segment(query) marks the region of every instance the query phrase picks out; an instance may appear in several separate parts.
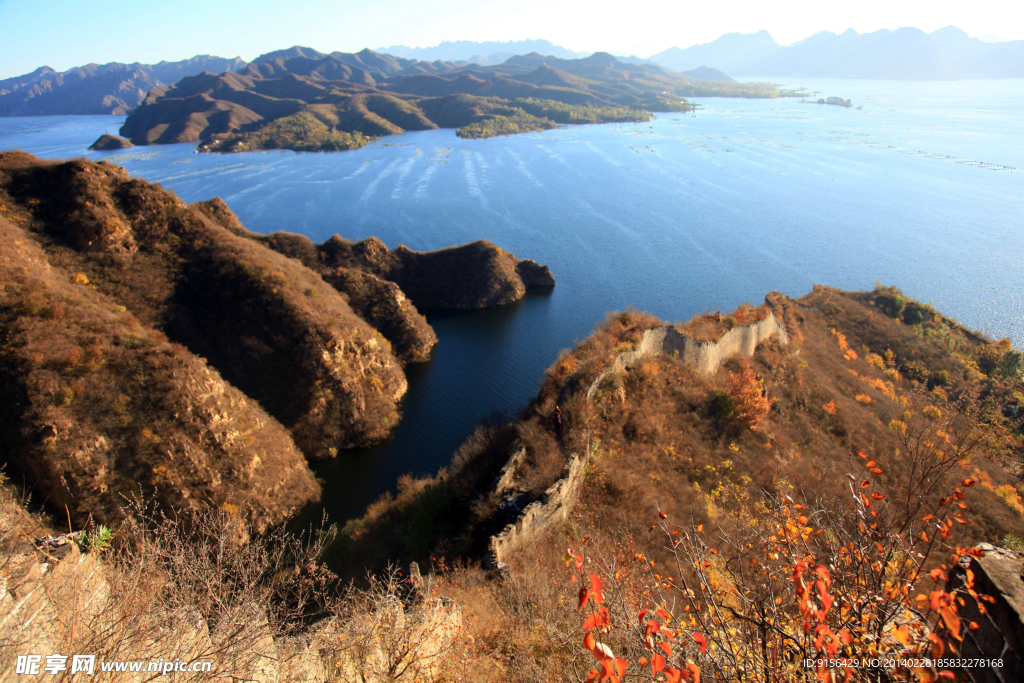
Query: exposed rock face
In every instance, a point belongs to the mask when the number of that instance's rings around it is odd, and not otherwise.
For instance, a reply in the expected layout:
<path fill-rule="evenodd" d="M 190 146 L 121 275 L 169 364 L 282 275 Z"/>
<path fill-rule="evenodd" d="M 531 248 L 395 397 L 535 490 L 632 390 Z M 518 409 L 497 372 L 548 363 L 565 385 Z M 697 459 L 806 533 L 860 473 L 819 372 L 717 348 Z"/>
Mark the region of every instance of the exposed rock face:
<path fill-rule="evenodd" d="M 1000 660 L 1003 665 L 996 667 L 965 668 L 971 682 L 993 681 L 1006 682 L 1020 679 L 1024 673 L 1024 555 L 982 542 L 978 547 L 984 551 L 984 557 L 964 557 L 952 571 L 946 588 L 948 592 L 966 587 L 968 570 L 973 573 L 975 592 L 993 599 L 983 612 L 978 609 L 979 602 L 969 599 L 959 610 L 959 617 L 967 623 L 977 624 L 978 628 L 963 629 L 961 642 L 951 641 L 950 645 L 959 658 Z"/>
<path fill-rule="evenodd" d="M 261 526 L 281 521 L 297 507 L 319 497 L 319 488 L 288 431 L 201 359 L 138 320 L 112 298 L 90 287 L 85 276 L 70 274 L 54 266 L 32 235 L 0 217 L 0 333 L 6 341 L 0 359 L 0 435 L 7 464 L 28 475 L 47 502 L 68 510 L 80 526 L 90 516 L 107 523 L 118 518 L 125 496 L 150 495 L 169 508 L 185 508 L 202 503 L 239 505 Z"/>
<path fill-rule="evenodd" d="M 88 148 L 89 150 L 108 151 L 128 148 L 134 146 L 129 140 L 121 137 L 109 134 L 103 134 Z"/>

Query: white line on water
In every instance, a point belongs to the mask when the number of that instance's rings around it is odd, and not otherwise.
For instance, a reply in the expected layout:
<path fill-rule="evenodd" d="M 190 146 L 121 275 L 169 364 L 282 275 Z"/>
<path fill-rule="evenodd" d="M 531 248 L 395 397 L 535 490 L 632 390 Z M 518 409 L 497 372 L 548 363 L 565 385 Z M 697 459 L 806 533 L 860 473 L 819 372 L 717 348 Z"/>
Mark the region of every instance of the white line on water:
<path fill-rule="evenodd" d="M 467 185 L 468 190 L 470 195 L 479 197 L 481 194 L 471 154 L 466 153 L 464 157 L 464 175 Z"/>
<path fill-rule="evenodd" d="M 375 191 L 379 185 L 391 172 L 398 164 L 401 160 L 396 158 L 369 184 L 360 198 L 361 203 L 367 201 Z"/>
<path fill-rule="evenodd" d="M 490 185 L 487 174 L 491 167 L 481 153 L 477 152 L 474 154 L 479 170 L 480 183 L 485 188 L 489 188 Z"/>
<path fill-rule="evenodd" d="M 515 159 L 517 168 L 521 173 L 537 187 L 544 187 L 543 183 L 534 176 L 529 170 L 519 154 L 507 147 L 505 147 L 506 151 Z"/>
<path fill-rule="evenodd" d="M 355 177 L 364 172 L 373 162 L 369 161 L 365 161 L 354 171 L 347 176 L 343 177 L 342 180 L 347 180 Z"/>
<path fill-rule="evenodd" d="M 439 167 L 438 165 L 428 165 L 418 182 L 414 196 L 417 199 L 422 198 L 425 194 L 428 186 L 432 177 L 437 171 Z"/>
<path fill-rule="evenodd" d="M 614 166 L 621 167 L 621 163 L 612 157 L 588 140 L 584 144 L 608 163 Z"/>
<path fill-rule="evenodd" d="M 395 186 L 391 194 L 392 199 L 399 199 L 403 190 L 404 182 L 416 161 L 418 155 L 414 155 L 407 160 L 400 169 L 398 178 Z"/>

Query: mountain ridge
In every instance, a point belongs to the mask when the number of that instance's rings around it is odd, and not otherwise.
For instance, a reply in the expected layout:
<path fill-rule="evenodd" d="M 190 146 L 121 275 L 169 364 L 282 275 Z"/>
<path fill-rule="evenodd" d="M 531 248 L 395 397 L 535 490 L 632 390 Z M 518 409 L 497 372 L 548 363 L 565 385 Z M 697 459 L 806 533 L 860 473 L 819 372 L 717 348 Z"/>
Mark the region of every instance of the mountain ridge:
<path fill-rule="evenodd" d="M 154 88 L 125 122 L 120 133 L 137 145 L 200 141 L 200 151 L 242 151 L 285 147 L 301 151 L 331 151 L 357 148 L 380 136 L 440 127 L 460 129 L 462 137 L 480 137 L 554 128 L 558 124 L 648 120 L 650 111 L 687 111 L 691 106 L 683 98 L 694 95 L 771 97 L 776 93 L 771 85 L 730 83 L 727 76 L 717 71 L 699 72 L 714 79 L 701 81 L 691 75 L 673 73 L 657 65 L 625 63 L 602 51 L 581 59 L 563 59 L 531 52 L 492 66 L 464 65 L 454 62 L 423 62 L 363 50 L 357 53 L 322 53 L 298 46 L 262 56 L 241 71 L 188 76 L 169 88 Z"/>
<path fill-rule="evenodd" d="M 140 104 L 151 89 L 170 85 L 184 77 L 212 70 L 220 72 L 241 70 L 248 63 L 238 57 L 231 59 L 199 54 L 189 59 L 172 62 L 162 61 L 156 64 L 124 63 L 88 64 L 59 72 L 44 65 L 28 74 L 0 80 L 0 116 L 90 115 L 105 114 L 115 115 L 126 114 Z"/>
<path fill-rule="evenodd" d="M 652 56 L 651 61 L 677 71 L 685 71 L 704 64 L 738 76 L 850 78 L 919 80 L 945 80 L 1024 77 L 1024 41 L 986 43 L 951 25 L 929 33 L 911 27 L 860 34 L 851 29 L 839 34 L 823 30 L 788 46 L 779 45 L 765 30 L 752 34 L 728 33 L 711 42 L 682 49 L 673 47 Z"/>

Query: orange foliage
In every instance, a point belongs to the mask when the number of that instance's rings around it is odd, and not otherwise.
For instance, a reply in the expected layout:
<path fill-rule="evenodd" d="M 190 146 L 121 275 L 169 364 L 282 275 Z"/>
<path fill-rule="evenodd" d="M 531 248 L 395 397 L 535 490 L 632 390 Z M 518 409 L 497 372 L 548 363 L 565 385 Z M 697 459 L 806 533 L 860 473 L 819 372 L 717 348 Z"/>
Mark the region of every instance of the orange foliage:
<path fill-rule="evenodd" d="M 738 422 L 752 429 L 760 428 L 771 409 L 773 401 L 767 397 L 763 382 L 754 372 L 746 358 L 741 356 L 739 361 L 740 369 L 736 372 L 730 372 L 728 380 L 728 392 L 735 401 L 734 414 Z"/>

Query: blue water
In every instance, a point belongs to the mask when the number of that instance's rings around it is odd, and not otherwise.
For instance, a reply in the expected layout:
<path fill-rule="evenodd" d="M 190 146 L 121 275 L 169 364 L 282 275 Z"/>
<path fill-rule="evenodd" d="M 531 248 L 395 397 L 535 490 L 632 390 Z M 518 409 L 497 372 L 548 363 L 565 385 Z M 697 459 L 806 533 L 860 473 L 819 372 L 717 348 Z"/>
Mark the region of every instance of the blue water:
<path fill-rule="evenodd" d="M 520 256 L 550 265 L 558 283 L 554 290 L 496 310 L 431 318 L 440 340 L 431 362 L 411 368 L 403 420 L 391 441 L 316 468 L 325 481 L 326 508 L 337 520 L 357 513 L 405 472 L 428 473 L 445 464 L 479 418 L 498 408 L 515 413 L 534 396 L 543 371 L 561 349 L 586 336 L 607 311 L 632 305 L 670 320 L 762 299 L 772 289 L 799 297 L 818 282 L 849 289 L 867 289 L 880 279 L 994 337 L 1008 337 L 1024 348 L 1024 80 L 929 83 L 805 79 L 784 84 L 853 100 L 863 110 L 787 101 L 705 99 L 697 117 L 686 114 L 660 115 L 651 123 L 576 127 L 520 136 L 475 141 L 459 140 L 450 129 L 392 136 L 354 152 L 303 154 L 281 151 L 219 156 L 193 153 L 193 144 L 138 148 L 110 153 L 84 151 L 102 132 L 117 132 L 121 117 L 63 117 L 0 119 L 0 148 L 18 147 L 47 158 L 77 155 L 108 159 L 193 201 L 221 195 L 249 229 L 261 232 L 288 230 L 322 241 L 335 232 L 350 240 L 376 235 L 388 243 L 427 251 L 484 237 Z"/>

